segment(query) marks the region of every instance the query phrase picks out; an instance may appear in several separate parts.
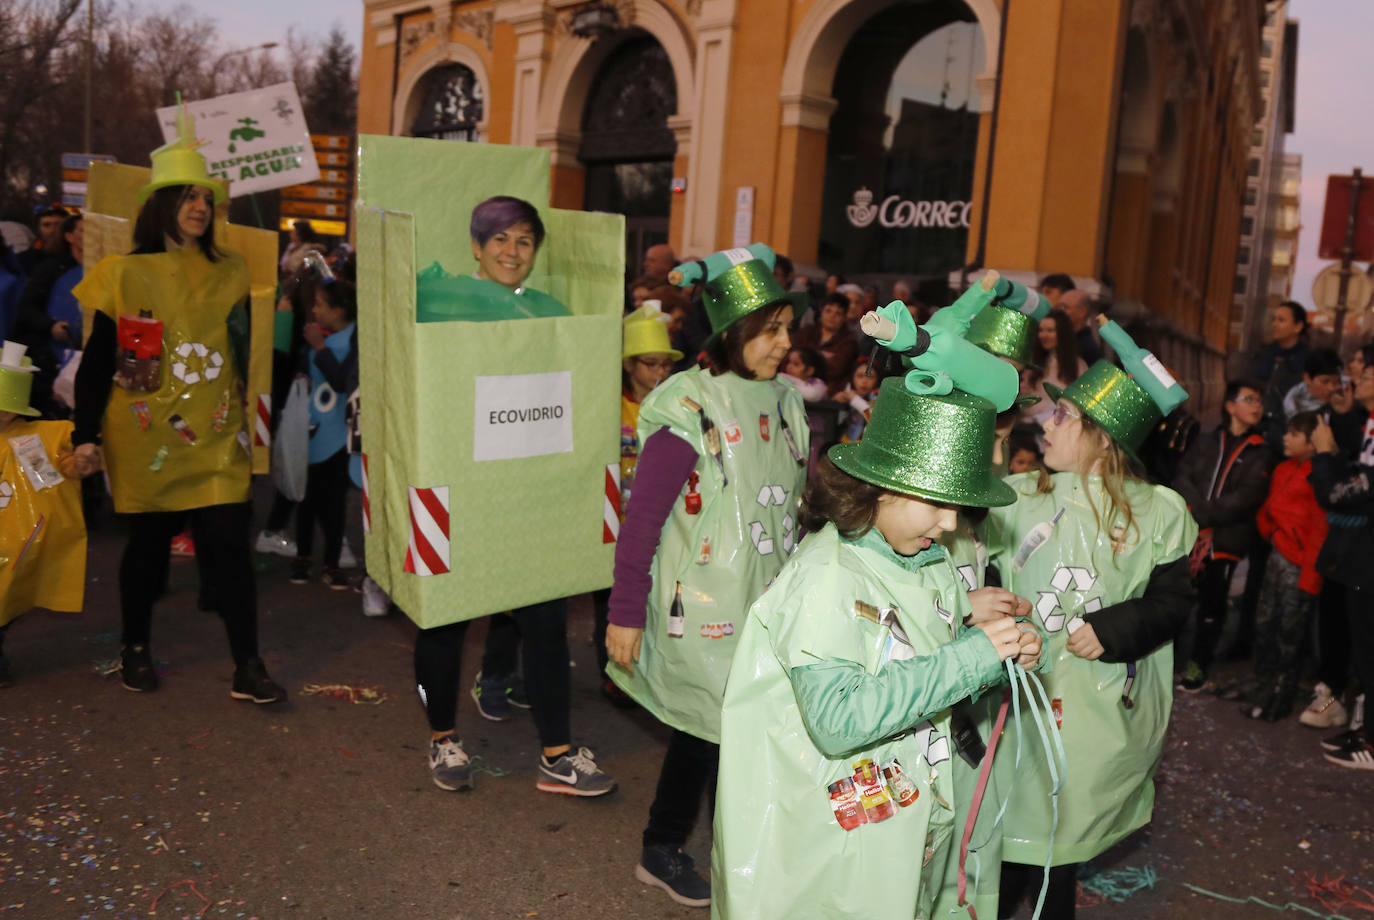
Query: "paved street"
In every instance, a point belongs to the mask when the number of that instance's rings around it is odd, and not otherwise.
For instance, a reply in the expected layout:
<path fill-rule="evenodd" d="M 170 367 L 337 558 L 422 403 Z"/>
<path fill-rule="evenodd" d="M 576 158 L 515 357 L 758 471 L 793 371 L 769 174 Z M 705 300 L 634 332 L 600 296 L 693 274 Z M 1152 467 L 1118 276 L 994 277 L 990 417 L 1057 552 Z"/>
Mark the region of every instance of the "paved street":
<path fill-rule="evenodd" d="M 600 800 L 575 801 L 534 791 L 535 735 L 528 714 L 501 725 L 481 720 L 465 696 L 459 717 L 466 748 L 503 776 L 481 774 L 471 794 L 443 793 L 430 784 L 425 763 L 426 724 L 411 682 L 412 625 L 400 615 L 366 621 L 355 595 L 286 583 L 286 559 L 265 556 L 260 577 L 263 647 L 270 672 L 292 692 L 290 705 L 273 711 L 235 703 L 227 695 L 231 666 L 218 620 L 196 609 L 194 563 L 179 560 L 154 624 L 154 650 L 164 681 L 158 694 L 137 696 L 97 670 L 118 655 L 115 569 L 121 540 L 117 525 L 92 539 L 86 611 L 80 615 L 32 614 L 14 624 L 7 645 L 20 682 L 0 695 L 0 911 L 33 918 L 624 918 L 698 916 L 635 882 L 631 875 L 666 733 L 643 713 L 610 708 L 596 691 L 588 599 L 573 603 L 574 732 L 620 782 L 620 791 Z M 1304 875 L 1335 876 L 1374 889 L 1374 837 L 1368 815 L 1374 776 L 1327 766 L 1317 752 L 1318 735 L 1296 724 L 1252 725 L 1212 696 L 1179 699 L 1153 827 L 1112 854 L 1105 868 L 1153 866 L 1159 883 L 1118 905 L 1083 909 L 1083 918 L 1247 918 L 1272 915 L 1263 908 L 1204 899 L 1182 887 L 1186 882 L 1224 894 L 1321 907 L 1306 896 Z M 388 697 L 378 705 L 356 705 L 302 692 L 310 684 L 377 685 Z M 465 674 L 475 669 L 485 630 L 470 635 Z M 689 849 L 704 866 L 710 843 L 704 827 Z"/>

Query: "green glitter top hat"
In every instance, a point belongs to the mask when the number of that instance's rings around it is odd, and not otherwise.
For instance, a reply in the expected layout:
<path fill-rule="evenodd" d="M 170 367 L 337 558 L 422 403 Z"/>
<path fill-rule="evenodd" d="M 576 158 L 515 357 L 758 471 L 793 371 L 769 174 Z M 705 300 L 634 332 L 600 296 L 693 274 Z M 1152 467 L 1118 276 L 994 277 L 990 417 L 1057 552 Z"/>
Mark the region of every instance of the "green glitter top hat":
<path fill-rule="evenodd" d="M 902 385 L 883 386 L 872 409 L 870 421 L 860 442 L 835 445 L 827 454 L 839 469 L 861 480 L 892 491 L 932 502 L 978 507 L 1006 506 L 1016 501 L 1015 491 L 991 473 L 996 414 L 994 405 L 986 399 L 956 390 L 944 395 L 915 395 Z"/>
<path fill-rule="evenodd" d="M 702 298 L 713 333 L 712 340 L 741 319 L 761 308 L 789 303 L 798 308 L 805 306 L 805 293 L 785 292 L 770 268 L 762 259 L 750 258 L 721 271 L 702 286 Z"/>
<path fill-rule="evenodd" d="M 1016 362 L 1022 366 L 1034 366 L 1031 359 L 1033 342 L 1037 328 L 1037 320 L 1019 311 L 996 305 L 990 304 L 978 312 L 971 321 L 965 338 L 970 342 L 983 348 L 993 354 Z"/>
<path fill-rule="evenodd" d="M 1096 362 L 1066 388 L 1062 389 L 1050 383 L 1044 383 L 1045 390 L 1055 402 L 1062 398 L 1074 405 L 1108 433 L 1135 463 L 1143 465 L 1137 452 L 1151 430 L 1163 417 L 1158 406 L 1148 393 L 1121 369 L 1104 359 Z"/>

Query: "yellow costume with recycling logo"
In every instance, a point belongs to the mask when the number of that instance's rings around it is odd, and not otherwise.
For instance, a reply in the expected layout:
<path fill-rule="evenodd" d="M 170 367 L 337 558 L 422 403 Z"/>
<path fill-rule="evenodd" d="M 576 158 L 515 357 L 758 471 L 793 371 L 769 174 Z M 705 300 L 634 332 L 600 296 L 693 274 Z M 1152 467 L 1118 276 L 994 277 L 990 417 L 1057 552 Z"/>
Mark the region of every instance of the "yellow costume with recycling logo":
<path fill-rule="evenodd" d="M 162 324 L 159 366 L 144 364 L 145 377 L 133 380 L 118 374 L 102 422 L 103 449 L 117 513 L 182 510 L 250 500 L 250 460 L 242 399 L 247 350 L 248 269 L 240 257 L 229 251 L 213 262 L 194 246 L 163 253 L 114 256 L 102 260 L 73 292 L 85 307 L 108 315 L 123 333 L 140 319 L 140 310 Z M 130 357 L 129 361 L 151 361 L 155 359 Z M 121 354 L 127 349 L 121 333 Z"/>

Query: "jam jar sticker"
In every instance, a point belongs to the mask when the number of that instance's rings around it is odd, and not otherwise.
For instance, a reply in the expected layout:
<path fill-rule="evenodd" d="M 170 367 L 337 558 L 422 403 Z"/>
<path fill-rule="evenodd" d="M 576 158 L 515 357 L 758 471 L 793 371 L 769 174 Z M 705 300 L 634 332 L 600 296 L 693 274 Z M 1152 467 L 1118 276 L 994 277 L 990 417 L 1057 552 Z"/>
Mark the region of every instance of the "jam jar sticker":
<path fill-rule="evenodd" d="M 717 639 L 733 636 L 735 631 L 734 626 L 732 622 L 717 622 L 713 623 L 703 623 L 699 629 L 699 634 L 700 638 Z"/>
<path fill-rule="evenodd" d="M 724 423 L 724 431 L 726 443 L 730 445 L 735 445 L 740 443 L 742 439 L 742 432 L 738 420 L 731 419 Z"/>
<path fill-rule="evenodd" d="M 761 439 L 766 442 L 770 441 L 770 416 L 766 413 L 761 413 L 759 417 L 759 427 Z"/>
<path fill-rule="evenodd" d="M 867 823 L 879 823 L 895 815 L 897 810 L 880 769 L 871 758 L 865 758 L 853 763 L 854 772 L 853 779 L 862 803 Z"/>
<path fill-rule="evenodd" d="M 711 553 L 711 536 L 705 536 L 702 540 L 697 558 L 697 564 L 704 565 L 710 563 Z"/>
<path fill-rule="evenodd" d="M 907 807 L 914 803 L 919 796 L 919 791 L 913 781 L 904 773 L 898 760 L 894 758 L 883 766 L 883 775 L 898 805 L 903 808 Z"/>
<path fill-rule="evenodd" d="M 828 785 L 829 801 L 837 821 L 843 830 L 850 831 L 866 823 L 867 819 L 852 777 L 845 777 Z"/>
<path fill-rule="evenodd" d="M 153 392 L 161 388 L 162 339 L 163 323 L 152 318 L 150 310 L 142 310 L 139 316 L 121 315 L 117 323 L 117 337 L 118 349 L 113 380 L 115 384 L 126 390 L 141 392 Z"/>
<path fill-rule="evenodd" d="M 702 498 L 698 491 L 699 479 L 699 474 L 694 471 L 690 474 L 687 486 L 688 491 L 684 496 L 684 512 L 690 515 L 697 515 L 702 510 Z"/>

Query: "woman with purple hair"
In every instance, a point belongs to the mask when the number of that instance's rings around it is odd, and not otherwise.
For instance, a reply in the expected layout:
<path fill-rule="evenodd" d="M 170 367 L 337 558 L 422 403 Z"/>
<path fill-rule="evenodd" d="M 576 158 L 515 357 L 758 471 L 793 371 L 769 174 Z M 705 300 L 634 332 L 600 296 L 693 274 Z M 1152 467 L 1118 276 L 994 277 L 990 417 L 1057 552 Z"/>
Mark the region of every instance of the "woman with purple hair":
<path fill-rule="evenodd" d="M 491 617 L 488 646 L 473 694 L 482 717 L 503 722 L 512 704 L 531 709 L 543 749 L 537 765 L 537 788 L 544 792 L 593 798 L 613 791 L 617 783 L 599 768 L 590 749 L 572 745 L 570 722 L 570 681 L 566 599 L 559 598 Z M 571 315 L 569 310 L 554 298 L 524 286 L 546 232 L 535 207 L 520 199 L 497 195 L 476 206 L 470 224 L 472 248 L 479 269 L 470 277 L 446 277 L 447 296 L 428 317 L 421 279 L 419 321 L 455 320 L 482 321 Z M 455 726 L 463 644 L 470 620 L 418 631 L 414 653 L 415 672 L 431 730 L 429 761 L 432 779 L 439 788 L 450 791 L 472 788 L 472 771 Z M 525 697 L 513 692 L 516 639 L 523 645 Z"/>
<path fill-rule="evenodd" d="M 419 322 L 463 321 L 488 321 L 570 315 L 570 311 L 555 298 L 525 285 L 545 236 L 545 228 L 536 208 L 524 200 L 509 196 L 494 196 L 474 207 L 470 222 L 472 253 L 479 266 L 472 275 L 450 276 L 436 262 L 419 274 L 417 281 L 417 318 Z"/>

